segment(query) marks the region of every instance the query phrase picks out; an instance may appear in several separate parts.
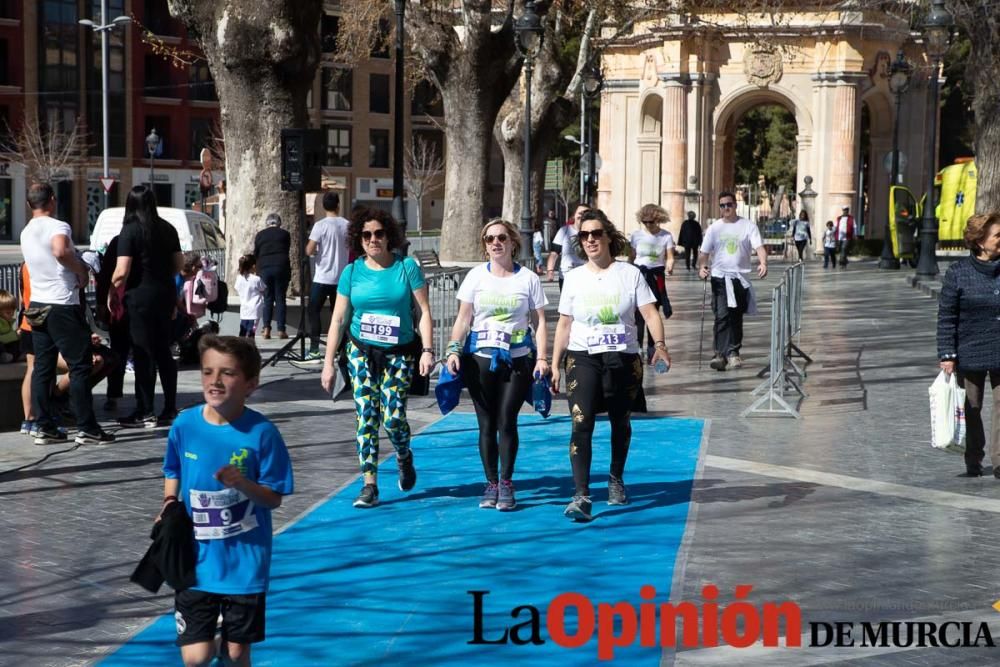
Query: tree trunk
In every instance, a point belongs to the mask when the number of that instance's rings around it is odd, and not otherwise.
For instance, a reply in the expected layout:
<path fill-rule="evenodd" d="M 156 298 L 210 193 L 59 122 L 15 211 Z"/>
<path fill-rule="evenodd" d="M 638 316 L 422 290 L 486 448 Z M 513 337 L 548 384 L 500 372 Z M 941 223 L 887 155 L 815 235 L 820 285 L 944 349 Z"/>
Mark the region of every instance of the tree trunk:
<path fill-rule="evenodd" d="M 975 210 L 978 214 L 996 210 L 996 204 L 1000 199 L 1000 114 L 996 113 L 1000 105 L 1000 80 L 997 76 L 994 52 L 1000 44 L 1000 35 L 995 35 L 992 43 L 973 42 L 970 66 L 975 72 L 974 79 L 975 92 L 973 106 L 976 127 L 975 160 L 977 171 L 976 183 L 977 189 Z"/>
<path fill-rule="evenodd" d="M 280 129 L 307 127 L 305 100 L 319 61 L 319 28 L 322 12 L 322 0 L 217 0 L 211 3 L 198 0 L 167 0 L 172 15 L 182 20 L 205 54 L 218 94 L 226 152 L 227 206 L 227 280 L 234 280 L 239 256 L 253 251 L 253 240 L 268 213 L 277 212 L 292 235 L 293 291 L 297 291 L 302 243 L 304 211 L 298 193 L 281 191 Z"/>

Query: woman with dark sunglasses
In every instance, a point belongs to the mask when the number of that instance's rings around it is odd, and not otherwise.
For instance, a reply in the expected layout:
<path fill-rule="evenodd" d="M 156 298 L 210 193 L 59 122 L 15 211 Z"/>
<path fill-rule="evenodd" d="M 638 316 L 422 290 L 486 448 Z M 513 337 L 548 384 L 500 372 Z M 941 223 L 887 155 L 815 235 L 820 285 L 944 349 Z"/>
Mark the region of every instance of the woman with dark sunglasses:
<path fill-rule="evenodd" d="M 544 376 L 550 372 L 546 361 L 547 339 L 544 310 L 548 302 L 538 276 L 513 261 L 521 251 L 520 233 L 510 222 L 494 218 L 482 229 L 481 246 L 487 262 L 471 269 L 458 290 L 459 311 L 453 326 L 446 363 L 453 376 L 460 373 L 473 401 L 479 426 L 479 450 L 487 482 L 478 507 L 509 511 L 516 506 L 512 478 L 518 446 L 517 417 L 534 375 Z"/>
<path fill-rule="evenodd" d="M 561 363 L 565 354 L 566 389 L 572 421 L 570 456 L 575 487 L 574 497 L 563 513 L 574 520 L 589 521 L 593 517 L 589 482 L 592 453 L 592 438 L 597 414 L 606 410 L 611 424 L 611 462 L 608 486 L 608 505 L 626 505 L 628 498 L 623 476 L 631 435 L 630 415 L 634 405 L 639 402 L 643 373 L 634 314 L 638 308 L 654 340 L 653 362 L 670 360 L 655 297 L 637 267 L 614 259 L 627 253 L 628 241 L 600 210 L 592 209 L 583 214 L 578 235 L 577 253 L 588 261 L 585 265 L 567 274 L 559 305 L 560 316 L 555 333 L 552 366 L 552 389 L 558 393 L 561 379 Z"/>
<path fill-rule="evenodd" d="M 415 486 L 416 476 L 410 444 L 411 432 L 406 416 L 407 394 L 415 371 L 427 377 L 434 365 L 433 348 L 421 346 L 420 341 L 432 341 L 432 322 L 424 276 L 415 259 L 402 257 L 395 252 L 402 245 L 403 235 L 399 224 L 385 211 L 364 208 L 354 215 L 348 228 L 348 243 L 359 258 L 345 268 L 338 283 L 337 297 L 328 333 L 326 353 L 321 382 L 327 392 L 333 389 L 335 374 L 339 372 L 336 355 L 347 322 L 348 341 L 345 348 L 357 414 L 357 443 L 364 486 L 353 504 L 360 508 L 375 507 L 379 502 L 377 479 L 379 453 L 378 430 L 383 427 L 396 451 L 399 489 L 409 491 Z M 420 307 L 419 337 L 412 316 L 414 303 Z"/>
<path fill-rule="evenodd" d="M 671 233 L 660 226 L 670 221 L 669 213 L 660 206 L 653 204 L 646 204 L 637 212 L 636 219 L 643 227 L 630 235 L 628 252 L 629 260 L 638 267 L 657 300 L 657 306 L 662 310 L 665 317 L 669 318 L 672 313 L 667 295 L 665 275 L 673 275 L 675 242 Z M 653 354 L 653 340 L 651 336 L 646 347 L 646 359 L 650 364 Z M 645 325 L 638 328 L 638 341 L 640 350 L 643 348 Z M 637 318 L 640 312 L 636 311 Z"/>

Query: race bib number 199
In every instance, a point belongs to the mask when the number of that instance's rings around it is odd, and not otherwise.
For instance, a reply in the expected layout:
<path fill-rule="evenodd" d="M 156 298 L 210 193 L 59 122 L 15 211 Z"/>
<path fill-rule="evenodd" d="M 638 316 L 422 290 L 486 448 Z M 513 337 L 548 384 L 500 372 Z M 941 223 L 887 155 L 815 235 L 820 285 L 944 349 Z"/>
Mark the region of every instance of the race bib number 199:
<path fill-rule="evenodd" d="M 592 327 L 587 338 L 588 354 L 595 354 L 607 352 L 617 352 L 624 351 L 627 347 L 628 343 L 628 339 L 624 324 L 618 324 L 614 325 L 601 325 Z"/>
<path fill-rule="evenodd" d="M 360 337 L 363 341 L 383 343 L 390 345 L 395 345 L 399 343 L 400 327 L 400 317 L 396 316 L 368 313 L 364 313 L 360 320 Z"/>

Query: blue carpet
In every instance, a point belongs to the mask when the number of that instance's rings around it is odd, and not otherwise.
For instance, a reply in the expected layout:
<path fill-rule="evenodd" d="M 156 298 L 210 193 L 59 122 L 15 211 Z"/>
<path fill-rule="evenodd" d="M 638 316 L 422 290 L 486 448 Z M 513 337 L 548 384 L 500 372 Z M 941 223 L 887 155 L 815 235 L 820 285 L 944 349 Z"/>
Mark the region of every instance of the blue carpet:
<path fill-rule="evenodd" d="M 483 487 L 475 415 L 453 413 L 413 440 L 419 485 L 408 495 L 396 489 L 394 460 L 384 467 L 380 508 L 364 511 L 350 507 L 358 489 L 352 486 L 276 537 L 267 614 L 267 640 L 253 649 L 254 665 L 421 665 L 498 664 L 513 659 L 522 665 L 587 665 L 597 663 L 596 635 L 582 648 L 566 649 L 550 640 L 544 611 L 555 596 L 567 590 L 584 594 L 594 603 L 627 600 L 638 608 L 640 587 L 649 583 L 657 589 L 656 602 L 667 601 L 677 553 L 683 535 L 702 430 L 701 420 L 667 418 L 633 419 L 633 438 L 625 478 L 632 501 L 628 507 L 606 506 L 609 426 L 604 419 L 597 423 L 592 479 L 595 519 L 591 524 L 572 523 L 561 514 L 573 491 L 568 460 L 569 419 L 521 415 L 521 445 L 516 467 L 517 511 L 508 513 L 478 509 L 477 501 Z M 104 667 L 180 664 L 172 615 L 165 615 L 103 662 Z M 469 645 L 473 637 L 473 598 L 469 590 L 491 591 L 484 599 L 484 639 L 497 639 L 506 627 L 529 619 L 526 611 L 512 621 L 511 610 L 523 604 L 539 608 L 542 645 Z M 657 666 L 661 649 L 634 647 L 615 651 L 616 663 Z"/>

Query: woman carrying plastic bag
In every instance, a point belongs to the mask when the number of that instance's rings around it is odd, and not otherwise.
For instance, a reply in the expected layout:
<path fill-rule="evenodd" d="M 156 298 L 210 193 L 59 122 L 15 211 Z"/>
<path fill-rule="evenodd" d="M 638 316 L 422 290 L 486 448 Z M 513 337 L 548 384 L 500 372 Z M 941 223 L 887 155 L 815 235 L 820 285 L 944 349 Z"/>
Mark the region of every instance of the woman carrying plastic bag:
<path fill-rule="evenodd" d="M 964 405 L 967 433 L 964 456 L 966 467 L 963 477 L 978 477 L 982 475 L 986 441 L 982 413 L 987 378 L 991 387 L 993 402 L 993 415 L 990 443 L 990 454 L 994 476 L 1000 479 L 1000 211 L 969 218 L 965 234 L 965 243 L 971 252 L 969 256 L 954 263 L 944 276 L 939 301 L 937 340 L 939 365 L 953 389 L 931 388 L 931 401 L 934 424 L 934 444 L 951 442 L 953 449 L 959 434 L 958 415 L 936 395 L 947 391 L 951 397 L 949 405 Z M 964 401 L 960 401 L 959 391 L 965 389 Z M 941 440 L 938 435 L 938 422 L 941 426 Z"/>
<path fill-rule="evenodd" d="M 936 448 L 957 453 L 965 453 L 966 422 L 965 410 L 966 391 L 958 386 L 956 374 L 941 371 L 929 389 L 931 419 L 932 425 L 932 445 Z"/>

